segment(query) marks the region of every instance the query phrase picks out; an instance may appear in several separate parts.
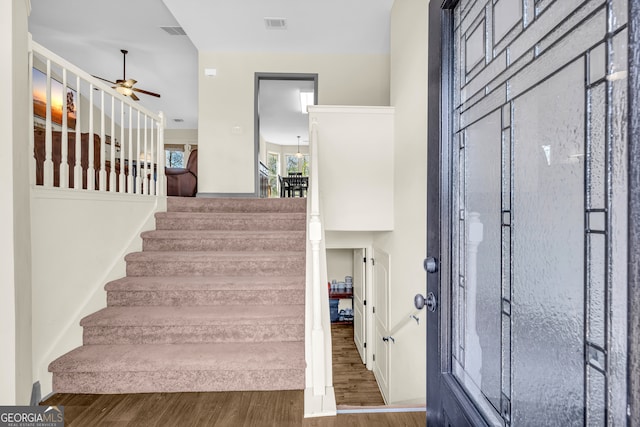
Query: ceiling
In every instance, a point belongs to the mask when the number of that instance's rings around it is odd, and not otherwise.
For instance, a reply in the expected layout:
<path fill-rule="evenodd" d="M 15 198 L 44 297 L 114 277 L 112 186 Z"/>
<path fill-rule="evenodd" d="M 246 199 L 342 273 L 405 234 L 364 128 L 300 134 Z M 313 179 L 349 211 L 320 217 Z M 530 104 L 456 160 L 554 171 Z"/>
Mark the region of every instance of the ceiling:
<path fill-rule="evenodd" d="M 229 52 L 364 53 L 385 53 L 389 51 L 389 25 L 392 0 L 129 0 L 31 0 L 32 10 L 29 20 L 29 28 L 34 40 L 88 72 L 113 81 L 122 78 L 122 55 L 119 49 L 127 49 L 127 77 L 138 81 L 135 87 L 162 94 L 160 99 L 140 94 L 141 104 L 153 111 L 164 111 L 169 129 L 196 129 L 198 117 L 198 50 Z M 263 18 L 282 18 L 286 20 L 286 29 L 267 29 Z M 159 27 L 183 27 L 188 36 L 170 35 Z M 278 102 L 279 97 L 273 96 L 273 102 Z"/>

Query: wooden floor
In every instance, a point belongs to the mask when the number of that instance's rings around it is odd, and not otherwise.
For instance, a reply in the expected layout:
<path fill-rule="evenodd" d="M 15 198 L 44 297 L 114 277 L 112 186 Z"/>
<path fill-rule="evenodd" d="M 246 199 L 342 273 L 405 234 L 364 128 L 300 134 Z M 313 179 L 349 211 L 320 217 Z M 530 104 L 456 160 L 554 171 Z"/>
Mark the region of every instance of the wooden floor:
<path fill-rule="evenodd" d="M 337 405 L 372 406 L 377 406 L 385 404 L 372 371 L 367 370 L 360 357 L 353 340 L 353 325 L 331 325 L 333 364 L 333 381 Z"/>
<path fill-rule="evenodd" d="M 342 414 L 335 417 L 304 418 L 304 391 L 277 391 L 270 392 L 172 393 L 101 395 L 57 394 L 44 401 L 42 405 L 63 405 L 65 412 L 65 426 L 78 427 L 170 426 L 279 427 L 370 427 L 415 427 L 427 425 L 425 412 L 395 413 Z M 350 405 L 371 406 L 385 405 L 373 375 L 362 363 L 353 342 L 353 327 L 349 325 L 332 325 L 333 361 L 334 388 L 338 405 Z"/>
<path fill-rule="evenodd" d="M 184 427 L 213 426 L 236 427 L 382 427 L 417 427 L 426 425 L 425 412 L 409 413 L 387 413 L 339 415 L 335 417 L 303 418 L 304 402 L 303 391 L 279 391 L 273 392 L 172 393 L 100 395 L 57 394 L 46 400 L 42 405 L 64 405 L 66 427 L 115 427 L 134 426 L 138 427 L 155 426 L 162 427 L 177 426 Z"/>

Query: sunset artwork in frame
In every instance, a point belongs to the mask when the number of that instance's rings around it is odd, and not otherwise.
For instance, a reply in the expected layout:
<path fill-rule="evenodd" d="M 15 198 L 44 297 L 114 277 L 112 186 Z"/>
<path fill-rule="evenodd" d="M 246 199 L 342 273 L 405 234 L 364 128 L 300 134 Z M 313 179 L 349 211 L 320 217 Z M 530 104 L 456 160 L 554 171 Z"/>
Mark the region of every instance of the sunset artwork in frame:
<path fill-rule="evenodd" d="M 46 74 L 33 67 L 33 106 L 34 116 L 46 119 L 47 98 L 46 97 Z M 53 124 L 62 125 L 62 112 L 64 107 L 63 100 L 63 92 L 62 83 L 52 78 L 51 81 L 51 96 L 52 100 L 51 107 L 51 119 Z M 76 110 L 75 101 L 77 96 L 77 92 L 67 86 L 66 96 L 67 124 L 68 129 L 75 129 L 76 123 Z"/>

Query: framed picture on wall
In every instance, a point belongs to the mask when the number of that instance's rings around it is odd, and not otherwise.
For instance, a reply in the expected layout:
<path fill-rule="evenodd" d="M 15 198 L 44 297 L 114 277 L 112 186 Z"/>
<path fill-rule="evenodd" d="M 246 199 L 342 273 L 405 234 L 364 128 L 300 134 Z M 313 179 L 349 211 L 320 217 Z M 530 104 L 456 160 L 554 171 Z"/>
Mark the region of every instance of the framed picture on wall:
<path fill-rule="evenodd" d="M 47 98 L 46 97 L 46 74 L 33 67 L 33 106 L 34 116 L 46 119 Z M 52 78 L 51 81 L 51 118 L 53 123 L 61 126 L 64 103 L 62 83 Z M 75 101 L 77 98 L 77 92 L 67 86 L 65 95 L 66 99 L 67 127 L 71 129 L 75 129 L 76 123 L 76 110 Z"/>

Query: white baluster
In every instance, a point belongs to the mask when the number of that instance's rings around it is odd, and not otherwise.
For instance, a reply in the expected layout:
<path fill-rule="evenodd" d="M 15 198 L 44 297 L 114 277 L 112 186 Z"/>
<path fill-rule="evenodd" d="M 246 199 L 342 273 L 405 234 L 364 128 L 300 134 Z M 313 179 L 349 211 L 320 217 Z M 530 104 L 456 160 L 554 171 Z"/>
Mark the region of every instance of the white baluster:
<path fill-rule="evenodd" d="M 47 59 L 46 68 L 46 98 L 45 139 L 45 158 L 43 168 L 43 185 L 46 187 L 53 187 L 53 170 L 54 170 L 52 158 L 52 134 L 51 99 L 51 61 Z"/>
<path fill-rule="evenodd" d="M 149 129 L 150 135 L 150 146 L 149 150 L 150 160 L 149 186 L 149 195 L 156 195 L 156 186 L 154 168 L 155 170 L 155 160 L 156 162 L 155 156 L 158 151 L 153 148 L 155 147 L 154 128 L 155 121 L 152 119 L 150 119 L 150 125 Z"/>
<path fill-rule="evenodd" d="M 141 114 L 139 110 L 137 110 L 137 140 L 136 159 L 135 159 L 137 167 L 136 168 L 136 194 L 142 194 L 142 172 L 140 154 L 140 149 L 141 137 L 140 133 L 141 129 L 140 130 L 141 125 L 140 114 Z"/>
<path fill-rule="evenodd" d="M 115 96 L 111 96 L 111 124 L 110 135 L 111 141 L 110 148 L 110 162 L 109 185 L 109 192 L 116 192 L 116 175 L 115 168 L 116 170 L 115 155 L 116 151 L 115 142 Z"/>
<path fill-rule="evenodd" d="M 61 152 L 61 156 L 59 172 L 60 188 L 68 188 L 69 175 L 68 154 L 68 106 L 67 93 L 68 89 L 67 78 L 67 71 L 65 67 L 62 70 L 62 113 Z"/>
<path fill-rule="evenodd" d="M 88 156 L 87 179 L 87 190 L 95 190 L 95 180 L 96 176 L 95 165 L 94 133 L 94 87 L 91 82 L 89 85 L 89 103 L 88 107 L 89 115 L 89 123 L 88 146 Z"/>
<path fill-rule="evenodd" d="M 105 131 L 105 92 L 101 90 L 100 117 L 101 117 L 100 128 L 100 161 L 99 184 L 99 191 L 106 191 L 106 184 L 107 176 L 106 172 L 105 139 L 106 138 Z"/>
<path fill-rule="evenodd" d="M 75 99 L 75 111 L 76 115 L 75 134 L 75 156 L 74 179 L 74 189 L 83 189 L 82 174 L 81 155 L 82 151 L 81 136 L 81 127 L 80 123 L 81 117 L 80 113 L 81 107 L 81 81 L 79 75 L 76 78 L 76 87 L 77 99 Z"/>
<path fill-rule="evenodd" d="M 166 188 L 165 183 L 166 181 L 164 172 L 165 162 L 164 137 L 164 116 L 162 112 L 159 113 L 160 120 L 157 124 L 158 128 L 158 151 L 157 174 L 157 187 L 156 194 L 162 196 L 166 195 Z"/>
<path fill-rule="evenodd" d="M 133 184 L 134 184 L 133 171 L 134 164 L 133 149 L 133 113 L 132 107 L 133 106 L 129 105 L 129 122 L 128 145 L 128 159 L 127 182 L 127 193 L 131 194 L 135 192 L 134 191 Z"/>
<path fill-rule="evenodd" d="M 142 194 L 147 195 L 149 186 L 148 175 L 148 156 L 147 158 L 148 153 L 147 149 L 148 141 L 148 123 L 147 119 L 149 119 L 145 113 L 144 120 L 144 148 L 143 157 L 144 155 L 143 166 L 142 187 Z"/>
<path fill-rule="evenodd" d="M 119 192 L 124 194 L 125 190 L 125 153 L 124 149 L 125 137 L 125 130 L 124 113 L 125 105 L 123 100 L 121 100 L 120 105 L 120 121 L 121 125 L 120 144 L 120 169 L 118 177 Z"/>

